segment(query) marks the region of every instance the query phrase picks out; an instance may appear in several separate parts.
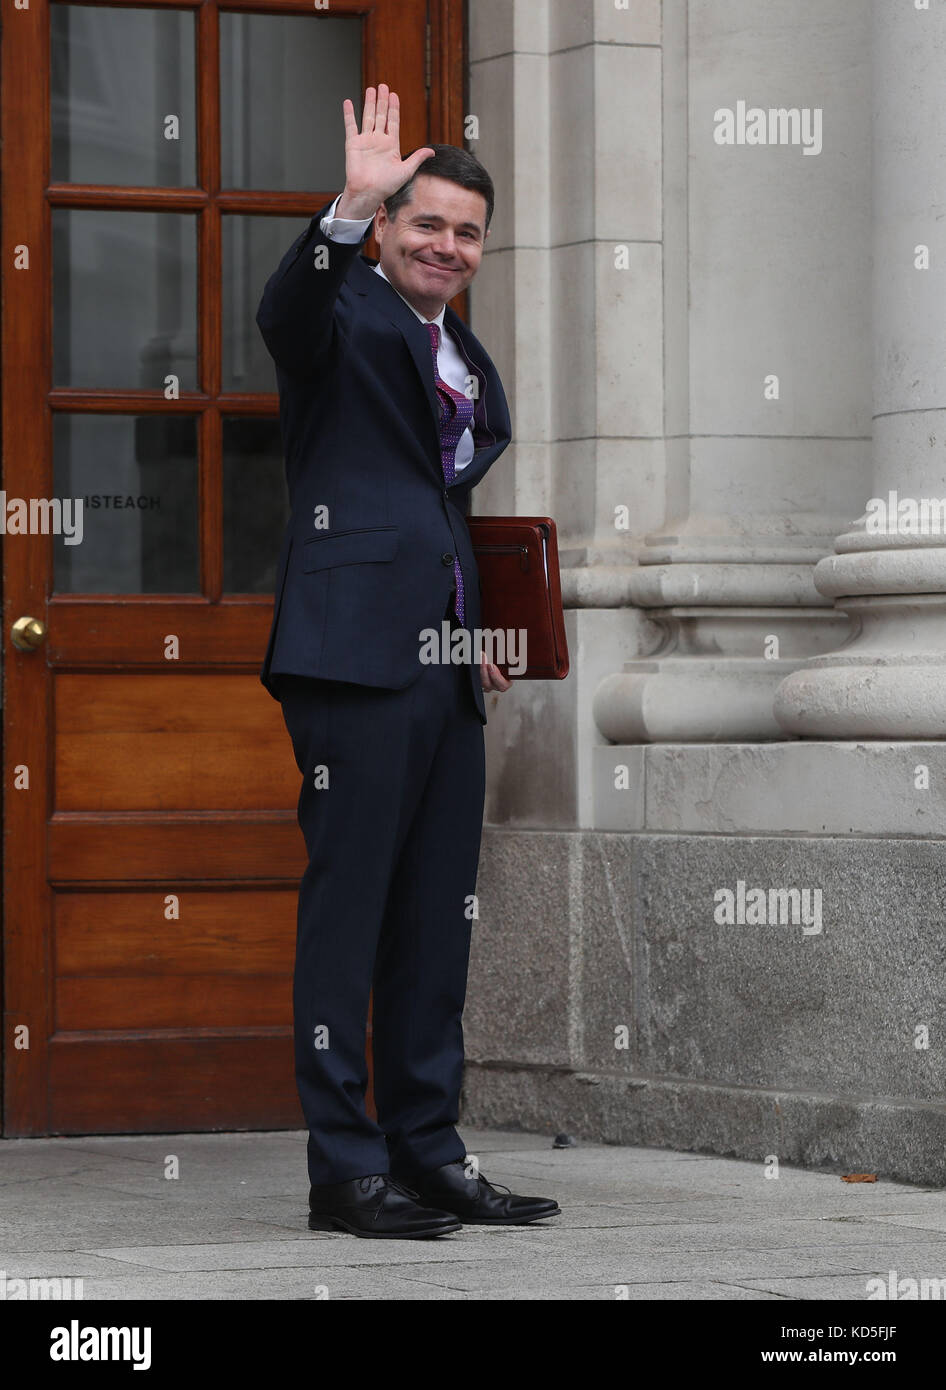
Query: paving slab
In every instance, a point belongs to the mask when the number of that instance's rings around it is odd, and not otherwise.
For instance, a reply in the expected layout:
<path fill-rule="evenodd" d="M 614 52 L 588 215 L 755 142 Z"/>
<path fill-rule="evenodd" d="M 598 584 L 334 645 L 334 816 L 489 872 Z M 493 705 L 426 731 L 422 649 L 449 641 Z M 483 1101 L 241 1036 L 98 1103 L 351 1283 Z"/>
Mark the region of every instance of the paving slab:
<path fill-rule="evenodd" d="M 561 1217 L 518 1228 L 467 1227 L 453 1236 L 428 1241 L 381 1241 L 307 1230 L 306 1136 L 305 1132 L 104 1136 L 0 1141 L 0 1277 L 83 1279 L 83 1300 L 204 1301 L 511 1301 L 687 1301 L 792 1302 L 866 1300 L 868 1279 L 946 1277 L 946 1191 L 894 1183 L 844 1184 L 837 1173 L 781 1167 L 778 1178 L 766 1178 L 763 1156 L 757 1162 L 616 1145 L 581 1145 L 555 1150 L 551 1135 L 472 1130 L 463 1136 L 488 1178 L 517 1192 L 558 1197 Z M 168 1156 L 176 1158 L 179 1177 L 166 1178 Z"/>
<path fill-rule="evenodd" d="M 222 1270 L 209 1275 L 201 1272 L 176 1274 L 172 1283 L 149 1272 L 150 1277 L 127 1279 L 94 1278 L 85 1282 L 83 1291 L 86 1302 L 131 1300 L 145 1302 L 224 1300 L 255 1301 L 277 1300 L 298 1301 L 330 1301 L 342 1299 L 408 1301 L 464 1300 L 467 1296 L 462 1290 L 450 1290 L 437 1285 L 403 1281 L 394 1273 L 376 1269 L 350 1269 L 345 1267 L 328 1271 L 293 1269 Z"/>
<path fill-rule="evenodd" d="M 234 1241 L 222 1243 L 99 1249 L 93 1252 L 110 1260 L 169 1271 L 183 1272 L 286 1267 L 325 1268 L 350 1265 L 408 1264 L 432 1259 L 431 1246 L 436 1248 L 436 1261 L 445 1264 L 456 1261 L 504 1259 L 508 1254 L 508 1243 L 478 1239 L 471 1229 L 431 1240 L 392 1241 L 360 1240 L 343 1233 L 311 1234 L 309 1239 Z M 397 1246 L 396 1252 L 389 1257 L 384 1253 L 391 1246 Z"/>

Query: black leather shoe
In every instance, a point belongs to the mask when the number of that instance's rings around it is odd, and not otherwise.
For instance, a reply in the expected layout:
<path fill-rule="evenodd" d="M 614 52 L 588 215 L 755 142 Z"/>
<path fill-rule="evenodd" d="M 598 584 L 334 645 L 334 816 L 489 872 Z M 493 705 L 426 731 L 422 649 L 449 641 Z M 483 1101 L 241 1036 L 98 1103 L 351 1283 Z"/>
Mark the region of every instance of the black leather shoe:
<path fill-rule="evenodd" d="M 506 1188 L 501 1192 L 482 1175 L 472 1171 L 468 1175 L 468 1159 L 460 1159 L 409 1180 L 422 1201 L 454 1214 L 465 1224 L 502 1225 L 519 1225 L 562 1213 L 555 1199 L 514 1195 Z"/>
<path fill-rule="evenodd" d="M 446 1210 L 428 1208 L 415 1200 L 418 1194 L 385 1174 L 366 1176 L 336 1184 L 311 1186 L 309 1199 L 310 1213 L 308 1224 L 310 1230 L 343 1230 L 360 1237 L 389 1238 L 423 1238 L 450 1234 L 460 1229 L 461 1223 Z"/>

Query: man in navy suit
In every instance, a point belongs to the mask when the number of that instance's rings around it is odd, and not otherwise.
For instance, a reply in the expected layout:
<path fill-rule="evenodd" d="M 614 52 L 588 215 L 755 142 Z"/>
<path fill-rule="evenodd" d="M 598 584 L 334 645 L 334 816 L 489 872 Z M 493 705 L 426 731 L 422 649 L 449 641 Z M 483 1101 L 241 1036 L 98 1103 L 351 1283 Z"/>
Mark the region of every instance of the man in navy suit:
<path fill-rule="evenodd" d="M 447 1234 L 466 1224 L 522 1224 L 559 1212 L 554 1200 L 501 1193 L 481 1175 L 456 1130 L 463 1063 L 462 1025 L 484 797 L 484 692 L 509 688 L 498 668 L 477 656 L 465 665 L 422 661 L 424 630 L 480 626 L 480 587 L 467 524 L 471 490 L 510 441 L 510 420 L 501 381 L 483 346 L 446 303 L 470 284 L 480 264 L 493 206 L 492 180 L 472 154 L 451 146 L 424 147 L 400 159 L 398 96 L 383 84 L 365 93 L 361 133 L 350 100 L 344 101 L 346 181 L 342 194 L 314 217 L 266 284 L 256 321 L 276 365 L 291 512 L 278 569 L 274 619 L 261 679 L 280 702 L 303 780 L 298 809 L 310 861 L 300 887 L 294 989 L 296 1076 L 309 1131 L 310 1229 L 342 1229 L 361 1236 L 414 1237 Z M 372 986 L 374 1083 L 378 1123 L 366 1115 L 366 1020 Z M 358 253 L 373 225 L 381 254 L 377 264 Z"/>

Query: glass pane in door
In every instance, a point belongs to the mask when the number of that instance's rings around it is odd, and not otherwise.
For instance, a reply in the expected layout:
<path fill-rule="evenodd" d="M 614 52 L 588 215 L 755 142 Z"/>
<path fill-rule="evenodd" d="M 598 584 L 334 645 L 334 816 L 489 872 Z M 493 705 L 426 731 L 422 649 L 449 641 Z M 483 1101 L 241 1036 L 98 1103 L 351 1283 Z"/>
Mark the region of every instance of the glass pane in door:
<path fill-rule="evenodd" d="M 197 434 L 195 416 L 149 414 L 136 416 L 58 413 L 54 415 L 54 497 L 82 499 L 81 528 L 72 544 L 63 534 L 54 537 L 54 586 L 57 593 L 198 593 L 199 589 Z"/>
<path fill-rule="evenodd" d="M 255 14 L 220 12 L 221 177 L 223 188 L 252 188 L 269 190 L 340 191 L 344 183 L 344 131 L 342 101 L 351 97 L 360 122 L 362 89 L 362 20 L 357 16 Z"/>
<path fill-rule="evenodd" d="M 275 369 L 256 324 L 255 317 L 264 286 L 286 252 L 307 226 L 306 218 L 228 215 L 222 218 L 222 237 L 223 257 L 222 276 L 223 388 L 229 391 L 276 391 Z"/>
<path fill-rule="evenodd" d="M 223 419 L 223 480 L 224 590 L 229 593 L 273 594 L 276 578 L 276 562 L 289 513 L 280 428 L 278 418 L 242 417 L 232 416 Z"/>
<path fill-rule="evenodd" d="M 53 209 L 53 386 L 61 387 L 166 389 L 168 375 L 176 377 L 180 390 L 197 388 L 197 344 L 196 217 L 191 214 L 57 208 Z"/>
<path fill-rule="evenodd" d="M 51 174 L 53 181 L 137 186 L 192 186 L 196 177 L 195 85 L 195 23 L 193 11 L 62 4 L 50 6 L 51 50 Z"/>

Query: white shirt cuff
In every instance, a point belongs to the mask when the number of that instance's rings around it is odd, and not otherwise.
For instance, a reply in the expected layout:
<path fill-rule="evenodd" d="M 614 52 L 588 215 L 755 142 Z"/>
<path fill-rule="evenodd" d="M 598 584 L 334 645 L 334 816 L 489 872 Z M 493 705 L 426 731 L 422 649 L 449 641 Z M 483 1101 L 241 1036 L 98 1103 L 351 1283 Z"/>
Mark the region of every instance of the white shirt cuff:
<path fill-rule="evenodd" d="M 342 243 L 355 244 L 361 241 L 373 221 L 373 217 L 355 220 L 339 218 L 332 215 L 341 197 L 340 193 L 333 202 L 329 210 L 320 222 L 320 230 L 330 239 Z"/>

